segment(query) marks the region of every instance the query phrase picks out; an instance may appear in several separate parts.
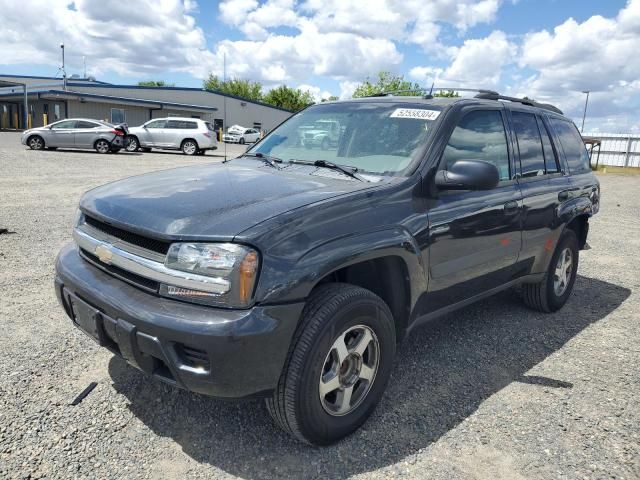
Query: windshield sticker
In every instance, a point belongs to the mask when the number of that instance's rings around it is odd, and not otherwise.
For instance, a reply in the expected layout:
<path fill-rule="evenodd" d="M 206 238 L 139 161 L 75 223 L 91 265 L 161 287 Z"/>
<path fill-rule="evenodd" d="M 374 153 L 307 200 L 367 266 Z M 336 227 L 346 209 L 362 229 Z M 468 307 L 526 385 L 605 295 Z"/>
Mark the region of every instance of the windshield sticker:
<path fill-rule="evenodd" d="M 439 116 L 440 112 L 435 110 L 420 109 L 398 108 L 389 116 L 392 118 L 405 118 L 412 119 L 431 120 L 435 120 Z"/>

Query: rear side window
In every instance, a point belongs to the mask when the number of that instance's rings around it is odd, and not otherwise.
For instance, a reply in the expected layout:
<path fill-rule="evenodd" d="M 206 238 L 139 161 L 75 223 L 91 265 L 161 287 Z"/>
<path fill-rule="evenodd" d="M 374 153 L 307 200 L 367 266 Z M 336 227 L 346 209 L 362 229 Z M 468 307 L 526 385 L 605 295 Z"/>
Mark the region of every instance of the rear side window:
<path fill-rule="evenodd" d="M 77 121 L 76 126 L 75 128 L 82 129 L 90 129 L 95 128 L 101 126 L 97 124 L 92 122 L 85 121 L 79 120 L 81 121 Z"/>
<path fill-rule="evenodd" d="M 537 118 L 538 123 L 538 127 L 541 135 L 544 154 L 545 162 L 546 173 L 549 174 L 556 173 L 560 171 L 558 164 L 557 156 L 553 147 L 549 133 L 546 127 L 541 119 Z"/>
<path fill-rule="evenodd" d="M 210 131 L 214 131 L 214 128 L 212 124 L 208 122 L 205 122 L 205 124 L 208 130 Z"/>
<path fill-rule="evenodd" d="M 522 177 L 531 177 L 540 176 L 545 174 L 545 164 L 543 151 L 540 134 L 535 115 L 521 112 L 513 111 L 512 116 L 520 157 Z"/>
<path fill-rule="evenodd" d="M 493 164 L 497 167 L 501 180 L 510 180 L 509 160 L 506 136 L 504 125 L 500 111 L 494 110 L 477 110 L 469 113 L 463 117 L 453 132 L 444 151 L 442 161 L 446 170 L 457 160 L 482 160 Z"/>
<path fill-rule="evenodd" d="M 169 120 L 166 128 L 173 129 L 197 129 L 197 122 L 178 120 Z"/>
<path fill-rule="evenodd" d="M 570 173 L 574 174 L 583 173 L 590 171 L 589 156 L 581 136 L 576 127 L 573 123 L 553 117 L 549 119 L 552 127 L 557 133 L 569 167 Z"/>

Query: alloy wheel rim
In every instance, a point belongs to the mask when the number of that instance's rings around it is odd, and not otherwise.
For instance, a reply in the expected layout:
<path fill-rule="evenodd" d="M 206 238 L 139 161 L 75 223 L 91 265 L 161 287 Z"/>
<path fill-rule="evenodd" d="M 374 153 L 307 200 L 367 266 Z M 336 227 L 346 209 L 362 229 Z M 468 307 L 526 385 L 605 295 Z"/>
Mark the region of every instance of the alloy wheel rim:
<path fill-rule="evenodd" d="M 562 296 L 568 288 L 569 281 L 570 281 L 573 269 L 573 255 L 571 249 L 565 248 L 561 253 L 558 259 L 554 273 L 554 293 L 558 296 Z"/>
<path fill-rule="evenodd" d="M 133 151 L 137 150 L 138 146 L 137 141 L 134 139 L 130 139 L 127 145 L 127 150 L 129 151 Z"/>
<path fill-rule="evenodd" d="M 362 403 L 368 394 L 374 382 L 378 370 L 380 355 L 380 348 L 378 339 L 373 330 L 365 325 L 358 325 L 349 328 L 339 335 L 332 345 L 325 359 L 319 381 L 319 394 L 322 407 L 331 416 L 342 416 L 352 412 Z"/>
<path fill-rule="evenodd" d="M 195 145 L 191 142 L 186 142 L 184 145 L 184 152 L 188 154 L 192 154 L 195 153 L 196 148 Z"/>
<path fill-rule="evenodd" d="M 105 153 L 108 151 L 109 147 L 108 143 L 104 141 L 100 141 L 97 145 L 97 150 L 101 153 Z"/>
<path fill-rule="evenodd" d="M 40 149 L 41 147 L 41 140 L 38 138 L 33 138 L 32 140 L 31 138 L 30 146 L 34 149 Z"/>

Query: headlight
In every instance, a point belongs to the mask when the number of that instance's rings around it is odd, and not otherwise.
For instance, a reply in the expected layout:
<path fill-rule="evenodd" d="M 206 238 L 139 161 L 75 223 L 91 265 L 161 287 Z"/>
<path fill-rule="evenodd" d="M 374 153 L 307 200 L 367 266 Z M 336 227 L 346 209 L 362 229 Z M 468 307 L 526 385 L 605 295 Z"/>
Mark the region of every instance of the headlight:
<path fill-rule="evenodd" d="M 248 306 L 251 302 L 259 266 L 259 259 L 257 251 L 242 245 L 227 243 L 210 244 L 200 243 L 174 243 L 170 247 L 165 260 L 165 266 L 173 270 L 215 278 L 219 280 L 220 289 L 218 293 L 187 289 L 166 284 L 162 284 L 160 288 L 160 295 L 188 300 L 198 303 L 242 308 Z"/>

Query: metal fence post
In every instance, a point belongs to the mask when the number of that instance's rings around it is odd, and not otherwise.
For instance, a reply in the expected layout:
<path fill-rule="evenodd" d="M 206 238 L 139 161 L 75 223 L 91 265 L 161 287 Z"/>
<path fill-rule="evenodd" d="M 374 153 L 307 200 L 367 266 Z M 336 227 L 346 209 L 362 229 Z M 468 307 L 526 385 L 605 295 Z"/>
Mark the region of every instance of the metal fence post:
<path fill-rule="evenodd" d="M 627 143 L 624 167 L 628 167 L 631 154 L 631 148 L 633 136 L 629 135 Z"/>

